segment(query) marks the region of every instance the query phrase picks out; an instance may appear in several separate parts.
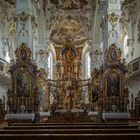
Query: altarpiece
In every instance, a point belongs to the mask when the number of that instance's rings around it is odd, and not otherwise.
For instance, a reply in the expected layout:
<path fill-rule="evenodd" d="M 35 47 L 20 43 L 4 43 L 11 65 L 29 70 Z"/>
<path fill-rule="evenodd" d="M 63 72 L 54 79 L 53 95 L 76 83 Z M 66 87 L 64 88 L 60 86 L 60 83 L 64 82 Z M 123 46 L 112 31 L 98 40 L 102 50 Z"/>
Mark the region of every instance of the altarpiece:
<path fill-rule="evenodd" d="M 12 84 L 12 88 L 10 90 L 9 88 L 7 94 L 8 98 L 8 102 L 7 100 L 8 106 L 8 112 L 11 113 L 30 113 L 37 112 L 38 110 L 39 102 L 38 97 L 37 78 L 37 66 L 33 63 L 31 61 L 31 52 L 30 48 L 28 48 L 26 44 L 22 43 L 22 45 L 18 48 L 17 48 L 15 53 L 16 57 L 16 62 L 12 62 L 14 63 L 10 66 L 10 68 L 9 72 L 11 73 Z"/>

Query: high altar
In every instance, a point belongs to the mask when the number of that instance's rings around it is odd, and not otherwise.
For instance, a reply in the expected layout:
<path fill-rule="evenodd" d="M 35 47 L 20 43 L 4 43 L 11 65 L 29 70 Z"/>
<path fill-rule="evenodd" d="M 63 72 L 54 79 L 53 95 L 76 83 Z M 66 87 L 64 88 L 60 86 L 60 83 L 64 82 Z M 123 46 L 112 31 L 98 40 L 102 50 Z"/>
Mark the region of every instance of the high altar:
<path fill-rule="evenodd" d="M 61 109 L 65 110 L 80 109 L 82 104 L 82 84 L 81 80 L 82 74 L 82 69 L 81 58 L 83 47 L 77 48 L 70 42 L 67 44 L 66 44 L 62 47 L 56 45 L 55 47 L 56 53 L 57 64 L 56 65 L 56 80 L 50 80 L 50 90 L 53 92 L 57 92 L 53 94 L 56 94 L 56 103 L 53 104 L 53 108 L 56 105 L 58 110 Z"/>

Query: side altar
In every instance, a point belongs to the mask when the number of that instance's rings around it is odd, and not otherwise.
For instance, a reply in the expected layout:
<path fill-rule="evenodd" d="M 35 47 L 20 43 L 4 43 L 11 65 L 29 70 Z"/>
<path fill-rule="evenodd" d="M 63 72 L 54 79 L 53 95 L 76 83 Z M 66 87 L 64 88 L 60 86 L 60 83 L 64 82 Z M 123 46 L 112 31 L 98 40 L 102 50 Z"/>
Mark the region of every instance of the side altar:
<path fill-rule="evenodd" d="M 93 72 L 92 73 L 92 81 L 90 87 L 89 93 L 90 99 L 91 104 L 92 102 L 92 107 L 93 112 L 98 112 L 98 114 L 102 120 L 103 121 L 108 121 L 119 120 L 117 121 L 124 120 L 128 120 L 130 117 L 130 115 L 128 107 L 129 103 L 128 96 L 128 88 L 125 87 L 125 79 L 126 67 L 122 61 L 121 63 L 121 49 L 119 48 L 114 44 L 113 44 L 108 48 L 106 49 L 105 56 L 105 60 L 104 65 L 101 66 L 100 69 L 95 68 Z"/>
<path fill-rule="evenodd" d="M 7 99 L 8 108 L 8 112 L 6 116 L 5 117 L 8 121 L 15 120 L 21 120 L 32 121 L 34 117 L 34 114 L 38 112 L 39 105 L 39 101 L 38 96 L 39 96 L 38 92 L 37 81 L 37 66 L 33 63 L 31 61 L 31 51 L 24 43 L 18 48 L 17 48 L 15 53 L 16 55 L 16 62 L 14 62 L 11 64 L 9 72 L 11 73 L 12 84 L 12 88 L 10 90 L 9 88 L 7 93 L 8 101 Z"/>

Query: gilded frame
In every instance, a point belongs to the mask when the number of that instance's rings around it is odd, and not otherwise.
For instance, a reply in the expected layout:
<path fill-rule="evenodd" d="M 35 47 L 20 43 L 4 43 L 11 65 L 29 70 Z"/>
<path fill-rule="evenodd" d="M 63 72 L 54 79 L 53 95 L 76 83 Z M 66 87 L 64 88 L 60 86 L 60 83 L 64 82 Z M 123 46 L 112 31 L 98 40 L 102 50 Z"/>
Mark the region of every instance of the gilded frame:
<path fill-rule="evenodd" d="M 16 54 L 17 62 L 19 62 L 25 64 L 29 62 L 30 60 L 31 54 L 31 52 L 30 48 L 28 48 L 26 44 L 22 43 L 20 47 L 16 49 L 15 54 Z"/>
<path fill-rule="evenodd" d="M 106 48 L 105 56 L 106 60 L 105 58 L 107 64 L 111 63 L 112 64 L 118 64 L 120 62 L 121 54 L 122 53 L 120 48 L 117 48 L 115 44 L 112 44 L 107 50 Z M 109 54 L 113 53 L 110 51 L 114 50 L 116 56 L 114 57 L 117 57 L 113 60 L 111 59 L 111 55 Z"/>

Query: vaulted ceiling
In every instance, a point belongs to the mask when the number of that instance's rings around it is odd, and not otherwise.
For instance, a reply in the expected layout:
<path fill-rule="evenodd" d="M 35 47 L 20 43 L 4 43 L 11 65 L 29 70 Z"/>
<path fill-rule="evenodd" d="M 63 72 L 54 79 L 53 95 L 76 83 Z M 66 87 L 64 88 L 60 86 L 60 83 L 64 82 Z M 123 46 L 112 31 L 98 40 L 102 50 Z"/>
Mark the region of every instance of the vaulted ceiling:
<path fill-rule="evenodd" d="M 47 25 L 48 32 L 50 33 L 51 40 L 58 44 L 63 44 L 65 41 L 65 44 L 67 39 L 69 39 L 69 41 L 72 41 L 73 39 L 74 44 L 81 44 L 83 43 L 89 38 L 91 31 L 95 7 L 95 4 L 96 0 L 53 0 L 49 0 L 51 1 L 47 3 L 46 13 Z"/>
<path fill-rule="evenodd" d="M 70 44 L 70 43 L 74 45 L 79 45 L 84 43 L 87 39 L 87 37 L 85 31 L 82 27 L 76 20 L 69 16 L 66 18 L 61 22 L 57 25 L 56 26 L 52 31 L 51 36 L 51 40 L 57 44 L 63 45 L 64 44 Z"/>

